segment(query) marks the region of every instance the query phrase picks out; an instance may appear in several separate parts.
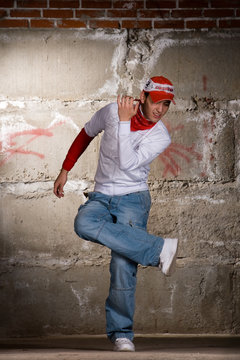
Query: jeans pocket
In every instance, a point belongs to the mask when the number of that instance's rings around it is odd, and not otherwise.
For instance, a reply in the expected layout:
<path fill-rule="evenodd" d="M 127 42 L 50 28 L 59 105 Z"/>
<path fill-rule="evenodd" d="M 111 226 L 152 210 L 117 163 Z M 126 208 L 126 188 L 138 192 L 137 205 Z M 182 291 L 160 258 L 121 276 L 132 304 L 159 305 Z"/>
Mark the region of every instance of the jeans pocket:
<path fill-rule="evenodd" d="M 89 193 L 88 200 L 84 203 L 79 206 L 78 211 L 78 212 L 83 208 L 92 200 L 91 195 L 91 193 Z"/>
<path fill-rule="evenodd" d="M 88 195 L 88 199 L 91 200 L 94 198 L 96 193 L 94 192 L 89 192 Z"/>

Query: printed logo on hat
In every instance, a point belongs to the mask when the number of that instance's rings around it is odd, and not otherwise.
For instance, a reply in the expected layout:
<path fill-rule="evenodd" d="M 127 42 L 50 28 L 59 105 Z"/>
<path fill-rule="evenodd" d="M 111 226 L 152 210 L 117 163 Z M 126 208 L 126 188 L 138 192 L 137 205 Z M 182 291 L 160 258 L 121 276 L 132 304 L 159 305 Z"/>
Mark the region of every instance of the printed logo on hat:
<path fill-rule="evenodd" d="M 156 83 L 150 79 L 149 79 L 144 88 L 144 91 L 148 92 L 155 91 L 160 91 L 173 94 L 174 96 L 174 89 L 172 85 L 164 83 Z"/>

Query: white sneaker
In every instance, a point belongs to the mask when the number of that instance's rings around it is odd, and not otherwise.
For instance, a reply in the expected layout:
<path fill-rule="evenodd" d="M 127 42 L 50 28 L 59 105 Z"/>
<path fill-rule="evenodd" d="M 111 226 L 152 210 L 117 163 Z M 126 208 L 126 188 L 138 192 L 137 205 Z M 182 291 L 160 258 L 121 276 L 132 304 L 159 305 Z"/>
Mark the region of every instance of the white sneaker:
<path fill-rule="evenodd" d="M 175 264 L 177 254 L 178 244 L 178 239 L 174 238 L 173 239 L 169 238 L 165 238 L 167 239 L 164 239 L 164 244 L 162 250 L 160 254 L 160 260 L 159 267 L 165 275 L 170 275 L 174 264 Z"/>
<path fill-rule="evenodd" d="M 133 352 L 135 351 L 135 347 L 131 340 L 130 340 L 127 338 L 117 338 L 114 343 L 114 351 L 121 351 L 125 352 L 129 351 Z"/>

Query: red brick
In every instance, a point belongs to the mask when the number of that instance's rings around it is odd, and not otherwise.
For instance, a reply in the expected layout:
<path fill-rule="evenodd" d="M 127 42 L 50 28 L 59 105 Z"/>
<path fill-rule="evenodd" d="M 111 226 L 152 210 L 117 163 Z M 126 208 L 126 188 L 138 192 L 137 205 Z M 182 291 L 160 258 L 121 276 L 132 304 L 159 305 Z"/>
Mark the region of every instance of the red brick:
<path fill-rule="evenodd" d="M 140 9 L 144 8 L 144 1 L 142 0 L 136 1 L 128 0 L 113 0 L 113 8 L 127 9 L 129 10 Z"/>
<path fill-rule="evenodd" d="M 49 4 L 49 8 L 79 8 L 80 5 L 79 0 L 50 0 Z"/>
<path fill-rule="evenodd" d="M 54 21 L 45 19 L 32 19 L 31 22 L 31 27 L 34 28 L 53 28 L 54 26 Z"/>
<path fill-rule="evenodd" d="M 169 10 L 160 10 L 156 9 L 158 10 L 138 10 L 138 17 L 143 18 L 167 18 L 171 15 L 170 14 Z"/>
<path fill-rule="evenodd" d="M 14 6 L 14 0 L 0 0 L 0 7 L 5 8 L 10 8 Z"/>
<path fill-rule="evenodd" d="M 59 20 L 57 24 L 58 28 L 85 28 L 86 26 L 87 25 L 83 22 L 79 20 L 61 20 L 60 22 Z"/>
<path fill-rule="evenodd" d="M 22 8 L 46 8 L 47 6 L 47 0 L 17 0 L 17 7 Z"/>
<path fill-rule="evenodd" d="M 50 18 L 72 18 L 73 16 L 73 11 L 71 10 L 44 10 L 43 13 L 43 17 Z"/>
<path fill-rule="evenodd" d="M 15 9 L 10 11 L 10 16 L 13 17 L 40 17 L 41 15 L 41 14 L 40 10 L 21 10 L 17 9 L 15 10 Z"/>
<path fill-rule="evenodd" d="M 90 20 L 89 26 L 91 27 L 89 28 L 118 28 L 120 27 L 119 22 L 120 21 L 102 20 Z"/>
<path fill-rule="evenodd" d="M 76 17 L 82 19 L 95 18 L 93 17 L 98 18 L 105 17 L 105 10 L 76 10 Z"/>
<path fill-rule="evenodd" d="M 184 21 L 182 20 L 171 20 L 167 21 L 154 21 L 154 28 L 160 28 L 183 29 L 184 27 Z"/>
<path fill-rule="evenodd" d="M 7 14 L 5 10 L 4 9 L 0 9 L 0 18 L 2 18 L 6 16 L 7 16 Z"/>
<path fill-rule="evenodd" d="M 222 28 L 240 28 L 240 20 L 238 19 L 234 19 L 230 20 L 220 20 L 219 23 L 219 27 Z"/>
<path fill-rule="evenodd" d="M 234 10 L 232 9 L 205 9 L 204 12 L 204 16 L 207 17 L 217 18 L 220 17 L 230 17 L 234 16 Z"/>
<path fill-rule="evenodd" d="M 128 28 L 128 29 L 132 28 L 147 29 L 152 28 L 152 22 L 149 20 L 123 20 L 122 23 L 122 28 Z"/>
<path fill-rule="evenodd" d="M 107 17 L 115 17 L 120 18 L 125 17 L 123 18 L 130 17 L 137 17 L 137 13 L 136 10 L 107 10 Z"/>
<path fill-rule="evenodd" d="M 82 0 L 82 8 L 102 8 L 106 9 L 107 8 L 112 8 L 112 1 L 93 0 Z"/>
<path fill-rule="evenodd" d="M 208 0 L 179 0 L 179 8 L 191 8 L 189 9 L 198 8 L 208 8 Z"/>
<path fill-rule="evenodd" d="M 146 8 L 148 9 L 157 8 L 155 9 L 162 8 L 176 8 L 176 0 L 158 0 L 160 1 L 152 0 L 146 0 Z"/>
<path fill-rule="evenodd" d="M 4 20 L 0 20 L 0 28 L 27 28 L 28 26 L 28 20 L 24 19 L 25 20 L 15 19 L 2 19 Z"/>
<path fill-rule="evenodd" d="M 171 16 L 175 18 L 180 18 L 197 17 L 201 17 L 202 15 L 202 10 L 198 9 L 196 10 L 172 10 Z"/>
<path fill-rule="evenodd" d="M 196 29 L 205 28 L 216 28 L 216 21 L 200 20 L 188 20 L 186 24 L 186 28 Z"/>
<path fill-rule="evenodd" d="M 235 7 L 239 8 L 240 7 L 240 3 L 239 0 L 211 0 L 211 8 L 237 8 Z"/>

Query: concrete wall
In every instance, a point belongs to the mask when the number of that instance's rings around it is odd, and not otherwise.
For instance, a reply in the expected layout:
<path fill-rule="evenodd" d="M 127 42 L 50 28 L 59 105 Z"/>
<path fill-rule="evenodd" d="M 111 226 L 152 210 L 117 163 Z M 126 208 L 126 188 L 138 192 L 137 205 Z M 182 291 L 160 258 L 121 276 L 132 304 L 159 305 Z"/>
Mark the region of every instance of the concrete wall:
<path fill-rule="evenodd" d="M 148 231 L 164 237 L 178 237 L 181 242 L 176 274 L 166 279 L 157 268 L 139 268 L 135 325 L 136 332 L 205 333 L 238 333 L 240 328 L 240 219 L 239 190 L 240 174 L 239 75 L 240 33 L 236 31 L 180 32 L 153 30 L 0 30 L 0 116 L 1 124 L 0 193 L 1 197 L 0 336 L 30 336 L 52 334 L 105 333 L 104 302 L 108 292 L 109 276 L 108 272 L 109 250 L 80 239 L 73 232 L 73 220 L 78 208 L 86 199 L 86 194 L 93 189 L 93 180 L 97 162 L 100 137 L 94 140 L 69 175 L 64 198 L 59 200 L 52 193 L 53 182 L 57 175 L 71 142 L 94 112 L 109 102 L 115 101 L 118 93 L 127 93 L 137 97 L 147 77 L 159 74 L 169 77 L 175 85 L 177 105 L 171 107 L 165 119 L 172 138 L 172 144 L 152 165 L 149 183 L 153 202 Z"/>

